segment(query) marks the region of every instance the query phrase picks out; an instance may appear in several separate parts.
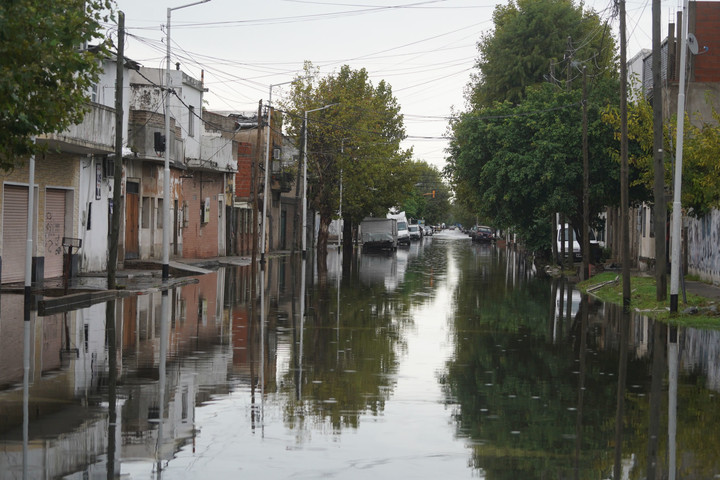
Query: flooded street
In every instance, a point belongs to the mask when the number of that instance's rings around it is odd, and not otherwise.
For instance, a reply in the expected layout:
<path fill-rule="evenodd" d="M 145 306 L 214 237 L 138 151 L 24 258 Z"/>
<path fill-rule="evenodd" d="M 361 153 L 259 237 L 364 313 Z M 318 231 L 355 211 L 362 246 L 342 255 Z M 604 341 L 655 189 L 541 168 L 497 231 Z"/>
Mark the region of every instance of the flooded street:
<path fill-rule="evenodd" d="M 253 280 L 251 267 L 227 267 L 170 291 L 131 296 L 113 303 L 22 321 L 23 296 L 2 295 L 0 323 L 0 480 L 26 478 L 220 479 L 225 478 L 300 479 L 589 478 L 644 478 L 657 471 L 657 478 L 713 479 L 720 477 L 720 398 L 720 334 L 717 330 L 671 329 L 638 314 L 625 319 L 619 309 L 585 297 L 562 281 L 538 277 L 513 250 L 474 243 L 458 232 L 445 232 L 389 254 L 359 253 L 350 259 L 330 250 L 326 270 L 286 257 L 269 258 L 264 284 Z"/>

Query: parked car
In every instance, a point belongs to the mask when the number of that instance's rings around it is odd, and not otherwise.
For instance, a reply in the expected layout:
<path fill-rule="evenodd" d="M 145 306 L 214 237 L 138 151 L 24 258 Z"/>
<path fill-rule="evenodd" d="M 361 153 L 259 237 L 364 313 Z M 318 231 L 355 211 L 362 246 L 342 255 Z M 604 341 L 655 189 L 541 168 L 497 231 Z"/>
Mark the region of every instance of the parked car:
<path fill-rule="evenodd" d="M 490 243 L 494 241 L 494 233 L 493 229 L 487 226 L 477 226 L 471 237 L 473 241 L 483 243 Z"/>
<path fill-rule="evenodd" d="M 416 224 L 410 224 L 412 225 L 408 225 L 408 228 L 411 240 L 418 240 L 422 239 L 422 234 L 420 230 L 420 226 Z"/>
<path fill-rule="evenodd" d="M 433 227 L 429 226 L 425 226 L 424 228 L 424 232 L 425 236 L 432 236 L 434 233 Z"/>
<path fill-rule="evenodd" d="M 394 219 L 397 221 L 398 237 L 398 245 L 410 245 L 410 237 L 408 229 L 408 224 L 406 216 L 404 211 L 396 214 L 388 213 L 385 217 Z"/>

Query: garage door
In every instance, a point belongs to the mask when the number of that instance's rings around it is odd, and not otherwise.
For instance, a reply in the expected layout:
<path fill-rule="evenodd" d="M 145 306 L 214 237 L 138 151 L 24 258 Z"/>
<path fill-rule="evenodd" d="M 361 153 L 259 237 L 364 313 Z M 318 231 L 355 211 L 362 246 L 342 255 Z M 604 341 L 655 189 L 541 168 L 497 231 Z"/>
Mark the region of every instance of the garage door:
<path fill-rule="evenodd" d="M 2 283 L 23 281 L 25 274 L 24 270 L 27 234 L 27 217 L 28 187 L 5 186 L 3 202 L 3 236 L 2 265 Z"/>
<path fill-rule="evenodd" d="M 65 190 L 51 189 L 46 189 L 46 196 L 45 223 L 45 264 L 44 277 L 49 278 L 60 277 L 63 273 L 63 252 L 62 239 L 65 234 Z"/>

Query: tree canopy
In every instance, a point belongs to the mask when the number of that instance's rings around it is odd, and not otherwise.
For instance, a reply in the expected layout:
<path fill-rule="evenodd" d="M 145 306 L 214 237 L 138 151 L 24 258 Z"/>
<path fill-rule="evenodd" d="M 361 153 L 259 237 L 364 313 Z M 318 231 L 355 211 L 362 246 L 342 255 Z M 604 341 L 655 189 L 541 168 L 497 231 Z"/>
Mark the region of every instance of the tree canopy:
<path fill-rule="evenodd" d="M 423 161 L 418 161 L 411 164 L 412 175 L 417 181 L 400 206 L 400 210 L 405 211 L 408 219 L 413 220 L 424 219 L 426 224 L 439 224 L 449 220 L 448 215 L 450 208 L 450 189 L 443 181 L 441 172 L 433 166 Z"/>
<path fill-rule="evenodd" d="M 393 96 L 391 86 L 382 80 L 374 87 L 365 69 L 354 70 L 346 65 L 335 73 L 322 77 L 310 63 L 306 63 L 304 72 L 293 84 L 290 97 L 284 106 L 288 111 L 288 133 L 301 137 L 303 120 L 307 111 L 308 197 L 311 208 L 320 214 L 321 223 L 318 238 L 318 251 L 326 250 L 328 226 L 339 210 L 341 180 L 343 188 L 343 217 L 357 224 L 367 215 L 384 215 L 391 206 L 399 205 L 416 181 L 408 168 L 411 163 L 411 151 L 401 150 L 400 143 L 406 135 L 397 99 Z"/>
<path fill-rule="evenodd" d="M 112 0 L 66 0 L 58 3 L 36 0 L 4 0 L 0 5 L 0 168 L 10 170 L 25 157 L 39 151 L 40 147 L 32 141 L 33 136 L 62 131 L 74 123 L 79 123 L 85 115 L 90 86 L 97 81 L 101 66 L 98 60 L 98 51 L 102 52 L 102 48 L 90 49 L 88 45 L 99 38 L 100 22 L 106 21 L 113 5 Z"/>
<path fill-rule="evenodd" d="M 445 172 L 452 180 L 455 188 L 481 217 L 489 219 L 494 226 L 504 229 L 512 227 L 532 250 L 548 250 L 550 237 L 550 217 L 557 212 L 566 214 L 575 225 L 581 225 L 582 211 L 582 139 L 581 97 L 578 91 L 567 92 L 549 84 L 527 90 L 527 98 L 517 106 L 505 102 L 461 115 L 452 125 L 453 136 L 449 148 L 450 156 Z M 613 140 L 612 130 L 602 119 L 602 112 L 608 102 L 617 101 L 616 83 L 610 79 L 597 83 L 589 101 L 590 206 L 592 219 L 605 206 L 618 204 L 619 164 L 608 152 Z"/>
<path fill-rule="evenodd" d="M 568 77 L 568 70 L 573 78 L 578 74 L 570 68 L 575 60 L 592 61 L 598 68 L 597 73 L 608 71 L 614 60 L 615 44 L 608 24 L 602 21 L 594 11 L 584 9 L 582 3 L 578 6 L 571 0 L 510 0 L 508 4 L 496 6 L 493 16 L 494 30 L 483 36 L 477 44 L 480 55 L 476 62 L 477 73 L 473 77 L 469 86 L 468 99 L 472 107 L 490 106 L 494 101 L 517 103 L 524 99 L 527 87 L 550 81 L 558 83 Z"/>
<path fill-rule="evenodd" d="M 694 117 L 692 122 L 690 116 L 685 117 L 685 134 L 683 152 L 682 198 L 681 203 L 689 215 L 701 217 L 715 208 L 720 208 L 720 129 L 720 114 L 713 108 L 711 118 Z M 629 163 L 635 175 L 631 182 L 631 187 L 637 196 L 650 200 L 653 190 L 653 132 L 652 105 L 646 97 L 637 91 L 632 102 L 628 103 Z M 664 151 L 669 153 L 665 156 L 664 166 L 665 186 L 673 185 L 675 144 L 677 133 L 677 117 L 664 120 Z M 619 136 L 620 118 L 617 108 L 608 108 L 603 117 L 614 129 L 615 136 Z M 619 146 L 611 151 L 614 156 L 619 157 Z"/>

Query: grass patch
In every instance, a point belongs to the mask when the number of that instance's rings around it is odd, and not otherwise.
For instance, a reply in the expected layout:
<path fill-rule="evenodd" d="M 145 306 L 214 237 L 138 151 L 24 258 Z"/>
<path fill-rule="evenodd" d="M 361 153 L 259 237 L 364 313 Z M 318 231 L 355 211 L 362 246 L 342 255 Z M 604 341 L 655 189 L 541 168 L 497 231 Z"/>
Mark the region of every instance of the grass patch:
<path fill-rule="evenodd" d="M 669 290 L 665 301 L 660 302 L 656 301 L 656 283 L 654 277 L 644 276 L 632 276 L 630 280 L 631 284 L 631 308 L 636 312 L 641 313 L 658 320 L 681 326 L 720 329 L 720 317 L 702 309 L 715 303 L 709 299 L 687 292 L 687 303 L 682 303 L 682 292 L 680 298 L 679 312 L 675 315 L 671 315 L 669 309 Z M 622 274 L 618 272 L 602 272 L 576 285 L 584 293 L 592 294 L 600 300 L 622 306 L 623 288 Z M 691 314 L 685 314 L 681 312 L 689 307 L 697 307 L 701 313 Z"/>

